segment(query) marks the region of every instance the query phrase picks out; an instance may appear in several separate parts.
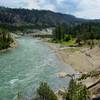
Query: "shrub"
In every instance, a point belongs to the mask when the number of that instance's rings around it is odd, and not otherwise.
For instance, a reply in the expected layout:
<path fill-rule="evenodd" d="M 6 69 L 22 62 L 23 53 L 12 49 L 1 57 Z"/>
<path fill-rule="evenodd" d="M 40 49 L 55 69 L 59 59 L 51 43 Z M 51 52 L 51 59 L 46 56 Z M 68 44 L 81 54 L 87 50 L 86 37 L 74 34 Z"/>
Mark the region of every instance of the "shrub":
<path fill-rule="evenodd" d="M 65 94 L 64 98 L 66 99 L 64 100 L 89 100 L 89 92 L 87 88 L 85 87 L 87 86 L 82 85 L 84 84 L 78 83 L 74 80 L 72 79 L 70 82 L 68 90 Z"/>
<path fill-rule="evenodd" d="M 37 90 L 37 97 L 33 100 L 58 100 L 57 97 L 47 84 L 48 83 L 41 83 L 38 89 Z"/>

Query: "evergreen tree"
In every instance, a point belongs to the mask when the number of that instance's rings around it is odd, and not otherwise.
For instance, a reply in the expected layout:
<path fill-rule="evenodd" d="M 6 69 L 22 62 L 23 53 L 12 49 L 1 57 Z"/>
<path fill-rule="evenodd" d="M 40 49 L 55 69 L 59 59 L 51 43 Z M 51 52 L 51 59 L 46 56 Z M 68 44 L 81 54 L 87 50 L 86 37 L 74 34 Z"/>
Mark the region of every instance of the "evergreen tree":
<path fill-rule="evenodd" d="M 57 97 L 47 84 L 48 83 L 41 83 L 39 88 L 37 89 L 37 93 L 38 95 L 36 99 L 34 100 L 58 100 Z"/>
<path fill-rule="evenodd" d="M 68 91 L 65 95 L 66 100 L 90 100 L 89 97 L 89 92 L 86 87 L 87 86 L 82 85 L 84 84 L 78 83 L 77 83 L 73 78 L 70 82 L 69 86 Z"/>

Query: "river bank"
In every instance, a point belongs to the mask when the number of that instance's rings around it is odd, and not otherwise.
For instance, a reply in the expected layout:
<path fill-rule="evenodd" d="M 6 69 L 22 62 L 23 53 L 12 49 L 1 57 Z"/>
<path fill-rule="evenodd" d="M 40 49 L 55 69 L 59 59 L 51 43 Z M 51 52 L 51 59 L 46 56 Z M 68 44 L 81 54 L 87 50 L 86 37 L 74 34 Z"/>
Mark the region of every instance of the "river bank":
<path fill-rule="evenodd" d="M 96 47 L 92 49 L 87 48 L 83 48 L 77 47 L 79 48 L 74 47 L 76 48 L 70 47 L 61 47 L 61 45 L 60 44 L 50 43 L 45 41 L 45 42 L 49 47 L 50 48 L 51 48 L 60 60 L 61 61 L 66 65 L 68 66 L 69 64 L 76 72 L 77 75 L 77 71 L 80 75 L 85 74 L 86 74 L 91 71 L 96 70 L 100 70 L 100 48 L 98 47 Z M 94 84 L 99 80 L 100 80 L 100 76 L 96 77 L 92 77 L 85 79 L 81 81 L 79 82 L 81 82 L 88 87 Z M 98 97 L 96 96 L 99 95 L 100 95 L 100 83 L 96 85 L 90 89 L 89 90 L 92 96 Z M 61 78 L 63 78 L 63 76 L 66 76 L 66 73 L 64 72 L 60 74 Z"/>
<path fill-rule="evenodd" d="M 65 64 L 72 66 L 73 69 L 77 71 L 82 73 L 86 73 L 92 71 L 92 70 L 100 68 L 100 61 L 99 63 L 100 57 L 100 49 L 99 47 L 95 47 L 95 48 L 90 50 L 89 48 L 85 48 L 75 47 L 76 48 L 70 47 L 61 47 L 61 45 L 59 44 L 45 42 L 55 53 L 60 60 Z"/>
<path fill-rule="evenodd" d="M 11 37 L 13 41 L 10 42 L 9 47 L 5 49 L 1 49 L 0 52 L 1 53 L 5 52 L 11 48 L 16 48 L 17 47 L 17 43 L 15 38 L 13 33 L 12 35 L 11 33 Z"/>
<path fill-rule="evenodd" d="M 6 52 L 8 50 L 12 48 L 16 48 L 17 46 L 17 44 L 15 40 L 14 41 L 14 42 L 10 44 L 10 47 L 9 48 L 0 50 L 0 53 Z"/>

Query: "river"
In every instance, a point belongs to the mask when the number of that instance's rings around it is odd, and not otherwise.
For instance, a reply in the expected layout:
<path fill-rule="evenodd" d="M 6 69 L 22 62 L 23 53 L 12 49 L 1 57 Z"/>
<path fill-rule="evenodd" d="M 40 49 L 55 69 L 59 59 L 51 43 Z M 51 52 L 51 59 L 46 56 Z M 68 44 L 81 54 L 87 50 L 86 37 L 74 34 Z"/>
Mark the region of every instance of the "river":
<path fill-rule="evenodd" d="M 59 60 L 53 51 L 44 43 L 39 40 L 35 39 L 34 39 L 31 37 L 23 37 L 18 39 L 17 40 L 17 48 L 11 49 L 4 53 L 0 53 L 0 100 L 13 100 L 13 99 L 19 91 L 20 92 L 25 96 L 26 100 L 30 100 L 30 99 L 36 90 L 37 87 L 39 86 L 40 82 L 47 82 L 54 91 L 58 90 L 60 88 L 66 87 L 68 86 L 69 78 L 63 79 L 58 78 L 57 75 L 58 72 L 65 71 L 69 73 L 73 73 L 74 72 L 70 66 L 65 67 Z"/>

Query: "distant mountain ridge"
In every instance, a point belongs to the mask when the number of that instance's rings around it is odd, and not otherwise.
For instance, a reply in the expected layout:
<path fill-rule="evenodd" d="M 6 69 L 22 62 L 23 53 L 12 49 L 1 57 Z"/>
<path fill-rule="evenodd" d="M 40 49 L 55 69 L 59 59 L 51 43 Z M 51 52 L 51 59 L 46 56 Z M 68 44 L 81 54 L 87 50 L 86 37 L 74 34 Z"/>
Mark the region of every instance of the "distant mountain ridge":
<path fill-rule="evenodd" d="M 7 24 L 22 25 L 28 24 L 35 25 L 37 24 L 40 25 L 55 26 L 61 24 L 70 24 L 77 23 L 75 24 L 80 23 L 86 21 L 87 21 L 87 20 L 79 18 L 77 18 L 74 16 L 66 14 L 56 13 L 51 11 L 45 10 L 38 10 L 32 9 L 34 10 L 22 9 L 14 9 L 10 8 L 0 7 L 0 24 Z"/>

